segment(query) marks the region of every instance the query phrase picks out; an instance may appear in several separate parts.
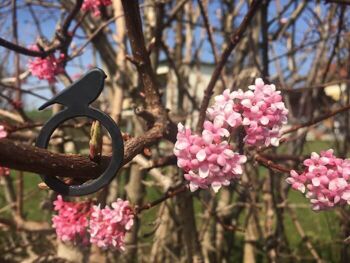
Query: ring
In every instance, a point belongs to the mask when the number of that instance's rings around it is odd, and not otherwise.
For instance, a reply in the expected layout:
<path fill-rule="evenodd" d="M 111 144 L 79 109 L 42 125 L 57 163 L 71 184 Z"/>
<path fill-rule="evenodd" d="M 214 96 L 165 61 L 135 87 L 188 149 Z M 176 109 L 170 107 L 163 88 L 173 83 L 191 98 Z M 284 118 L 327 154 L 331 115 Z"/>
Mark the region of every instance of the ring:
<path fill-rule="evenodd" d="M 122 136 L 120 130 L 113 120 L 113 119 L 101 111 L 87 105 L 86 107 L 70 108 L 65 109 L 55 115 L 45 123 L 39 134 L 35 145 L 38 147 L 47 149 L 51 136 L 60 124 L 70 119 L 78 117 L 88 117 L 97 120 L 104 126 L 111 136 L 112 146 L 112 156 L 109 164 L 105 171 L 97 178 L 82 184 L 83 185 L 68 185 L 63 182 L 54 176 L 40 175 L 43 181 L 53 190 L 63 195 L 78 196 L 87 195 L 95 192 L 108 185 L 115 176 L 122 165 L 124 154 L 124 145 Z"/>

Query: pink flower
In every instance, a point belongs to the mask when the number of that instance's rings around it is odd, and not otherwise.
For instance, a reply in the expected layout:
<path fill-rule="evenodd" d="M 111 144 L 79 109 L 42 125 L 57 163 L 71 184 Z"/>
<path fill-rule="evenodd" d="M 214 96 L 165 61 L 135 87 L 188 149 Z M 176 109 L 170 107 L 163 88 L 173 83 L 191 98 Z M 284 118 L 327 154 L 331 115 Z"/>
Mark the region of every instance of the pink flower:
<path fill-rule="evenodd" d="M 231 133 L 240 126 L 244 127 L 246 135 L 244 139 L 245 142 L 252 145 L 261 145 L 261 144 L 278 146 L 281 126 L 286 123 L 288 111 L 285 107 L 280 92 L 276 91 L 274 85 L 265 85 L 261 78 L 255 80 L 255 85 L 248 86 L 250 90 L 244 92 L 240 90 L 231 93 L 227 88 L 222 94 L 215 97 L 215 102 L 207 111 L 207 116 L 208 120 L 204 122 L 202 135 L 192 134 L 190 129 L 184 128 L 182 124 L 178 125 L 177 141 L 175 145 L 174 152 L 178 159 L 178 166 L 185 171 L 184 178 L 190 182 L 190 190 L 194 191 L 200 188 L 208 188 L 210 185 L 216 193 L 222 185 L 230 185 L 230 180 L 239 178 L 242 171 L 241 165 L 246 162 L 246 157 L 237 153 L 233 152 L 231 145 L 227 141 Z"/>
<path fill-rule="evenodd" d="M 76 73 L 74 74 L 70 77 L 74 80 L 78 80 L 81 76 L 82 77 L 83 74 L 81 73 Z"/>
<path fill-rule="evenodd" d="M 87 231 L 88 223 L 88 218 L 92 211 L 90 202 L 81 202 L 77 203 L 73 202 L 67 202 L 63 200 L 61 195 L 58 195 L 56 201 L 54 201 L 54 210 L 58 211 L 58 214 L 53 216 L 52 220 L 53 226 L 56 230 L 57 237 L 65 242 L 70 241 L 75 242 L 80 241 L 84 244 L 88 243 Z"/>
<path fill-rule="evenodd" d="M 128 202 L 119 199 L 111 204 L 111 207 L 107 206 L 102 209 L 98 206 L 92 206 L 90 202 L 64 202 L 60 194 L 54 202 L 54 209 L 59 213 L 52 218 L 54 228 L 56 228 L 56 232 L 59 239 L 63 241 L 71 241 L 75 242 L 80 241 L 84 244 L 88 244 L 90 242 L 96 244 L 100 247 L 107 248 L 111 246 L 119 249 L 124 250 L 124 238 L 127 231 L 131 229 L 134 221 L 134 213 Z"/>
<path fill-rule="evenodd" d="M 231 95 L 235 101 L 234 109 L 242 114 L 242 123 L 245 128 L 246 135 L 245 140 L 246 143 L 252 145 L 259 145 L 263 144 L 267 146 L 271 145 L 275 146 L 279 145 L 280 130 L 283 124 L 287 123 L 287 118 L 288 110 L 286 109 L 279 91 L 278 92 L 273 84 L 269 85 L 265 84 L 262 79 L 259 78 L 255 80 L 255 85 L 249 86 L 249 91 L 244 92 L 240 90 L 232 92 Z"/>
<path fill-rule="evenodd" d="M 241 125 L 242 119 L 241 114 L 234 109 L 234 104 L 233 97 L 232 93 L 231 95 L 227 88 L 222 95 L 215 96 L 215 101 L 214 105 L 207 110 L 207 117 L 217 126 L 222 127 L 226 129 L 232 128 L 236 128 Z"/>
<path fill-rule="evenodd" d="M 4 167 L 1 167 L 0 165 L 0 177 L 5 176 L 9 176 L 10 174 L 10 170 L 8 168 Z M 0 139 L 5 138 L 6 138 L 8 134 L 4 126 L 2 125 L 0 125 Z"/>
<path fill-rule="evenodd" d="M 279 20 L 281 24 L 286 24 L 288 22 L 288 18 L 284 17 Z"/>
<path fill-rule="evenodd" d="M 350 184 L 349 180 L 350 176 L 350 160 L 337 158 L 333 154 L 333 150 L 331 149 L 326 151 L 322 151 L 320 155 L 315 152 L 311 154 L 311 158 L 304 161 L 305 170 L 300 174 L 293 170 L 291 172 L 291 176 L 286 179 L 287 182 L 292 185 L 292 188 L 301 191 L 309 199 L 313 210 L 325 210 L 338 205 L 350 204 Z"/>
<path fill-rule="evenodd" d="M 57 58 L 52 54 L 44 58 L 37 57 L 32 60 L 29 60 L 28 65 L 29 70 L 31 71 L 32 75 L 37 77 L 40 79 L 50 81 L 48 82 L 53 83 L 56 81 L 55 76 L 64 72 L 63 64 L 64 56 L 62 53 L 59 58 Z M 36 50 L 38 50 L 37 46 L 32 46 L 31 49 Z"/>
<path fill-rule="evenodd" d="M 5 167 L 1 167 L 0 165 L 0 177 L 9 176 L 10 175 L 10 171 L 9 168 Z"/>
<path fill-rule="evenodd" d="M 0 125 L 0 139 L 5 138 L 6 138 L 8 134 L 4 126 L 2 125 Z"/>
<path fill-rule="evenodd" d="M 178 158 L 177 165 L 185 171 L 185 179 L 189 181 L 190 190 L 195 191 L 199 188 L 205 189 L 211 186 L 216 193 L 223 185 L 228 186 L 231 180 L 239 178 L 243 171 L 241 164 L 246 163 L 246 156 L 233 152 L 232 147 L 224 140 L 222 140 L 221 136 L 226 136 L 227 131 L 223 131 L 222 128 L 217 127 L 212 123 L 208 121 L 204 124 L 205 129 L 203 131 L 201 136 L 195 134 L 191 134 L 191 130 L 185 128 L 180 122 L 178 125 L 177 141 L 174 149 L 174 153 Z"/>
<path fill-rule="evenodd" d="M 116 200 L 118 201 L 112 203 L 111 207 L 107 206 L 101 210 L 100 206 L 94 206 L 93 211 L 91 215 L 89 226 L 90 238 L 90 242 L 95 244 L 100 247 L 105 248 L 112 246 L 121 250 L 125 250 L 124 244 L 124 240 L 126 232 L 131 229 L 134 222 L 134 214 L 132 209 L 130 206 L 128 201 L 124 201 L 121 199 Z"/>
<path fill-rule="evenodd" d="M 231 93 L 228 89 L 224 91 L 222 95 L 216 96 L 214 105 L 207 110 L 207 116 L 217 127 L 221 127 L 229 131 L 242 125 L 244 126 L 246 134 L 244 140 L 247 144 L 254 145 L 261 145 L 270 146 L 268 145 L 279 146 L 280 129 L 287 121 L 288 110 L 286 109 L 279 91 L 276 91 L 274 84 L 266 85 L 261 78 L 255 79 L 255 85 L 249 86 L 249 90 L 244 92 L 240 89 Z"/>
<path fill-rule="evenodd" d="M 92 14 L 96 17 L 100 15 L 100 7 L 103 6 L 107 6 L 111 4 L 113 2 L 110 0 L 84 0 L 82 7 L 82 10 L 86 11 L 90 11 L 94 13 Z"/>

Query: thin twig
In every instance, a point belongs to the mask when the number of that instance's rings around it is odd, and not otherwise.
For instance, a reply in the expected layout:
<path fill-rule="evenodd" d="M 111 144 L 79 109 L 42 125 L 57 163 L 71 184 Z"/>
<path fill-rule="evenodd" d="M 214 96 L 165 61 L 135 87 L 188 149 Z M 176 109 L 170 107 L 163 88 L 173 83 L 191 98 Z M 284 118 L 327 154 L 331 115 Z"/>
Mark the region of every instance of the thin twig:
<path fill-rule="evenodd" d="M 294 132 L 302 128 L 308 127 L 316 124 L 322 121 L 332 117 L 338 114 L 346 111 L 350 109 L 350 104 L 339 109 L 332 111 L 329 113 L 322 116 L 318 117 L 313 120 L 310 121 L 303 124 L 299 124 L 292 127 L 286 130 L 282 133 L 284 135 L 289 133 Z"/>
<path fill-rule="evenodd" d="M 147 210 L 163 202 L 168 199 L 180 194 L 188 190 L 188 185 L 186 184 L 182 184 L 177 187 L 170 189 L 160 198 L 156 200 L 145 204 L 139 207 L 137 206 L 135 206 L 135 214 L 138 214 L 145 210 Z"/>
<path fill-rule="evenodd" d="M 246 15 L 243 19 L 240 25 L 235 32 L 231 35 L 230 42 L 223 52 L 219 61 L 215 68 L 208 85 L 204 93 L 204 97 L 200 109 L 199 118 L 197 126 L 197 132 L 202 131 L 208 105 L 214 89 L 215 85 L 221 74 L 221 72 L 234 48 L 235 48 L 242 38 L 247 28 L 254 16 L 262 2 L 258 0 L 254 0 L 251 5 Z"/>

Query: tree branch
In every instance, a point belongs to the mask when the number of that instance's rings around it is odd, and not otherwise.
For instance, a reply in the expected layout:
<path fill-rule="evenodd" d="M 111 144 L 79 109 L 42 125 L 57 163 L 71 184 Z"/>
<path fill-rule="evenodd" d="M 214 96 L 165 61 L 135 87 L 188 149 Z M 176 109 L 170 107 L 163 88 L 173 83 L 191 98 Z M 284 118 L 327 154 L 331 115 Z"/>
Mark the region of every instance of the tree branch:
<path fill-rule="evenodd" d="M 316 124 L 319 122 L 320 122 L 334 116 L 338 114 L 346 111 L 350 109 L 350 105 L 347 105 L 343 107 L 330 112 L 329 113 L 318 117 L 313 120 L 310 121 L 305 123 L 296 125 L 282 132 L 283 135 L 294 132 L 302 128 L 308 127 Z"/>
<path fill-rule="evenodd" d="M 159 116 L 164 115 L 164 110 L 161 104 L 159 91 L 154 72 L 152 68 L 148 52 L 146 48 L 145 42 L 142 29 L 142 25 L 138 2 L 137 0 L 122 0 L 127 31 L 134 59 L 137 63 L 135 64 L 144 87 L 145 95 L 145 101 L 148 108 L 152 110 L 155 114 Z"/>
<path fill-rule="evenodd" d="M 270 160 L 269 160 L 262 156 L 258 154 L 256 154 L 255 156 L 254 154 L 254 159 L 262 165 L 267 168 L 270 169 L 283 173 L 290 173 L 290 169 L 287 168 L 279 165 Z"/>
<path fill-rule="evenodd" d="M 76 3 L 74 7 L 70 13 L 69 13 L 62 26 L 62 32 L 64 35 L 68 35 L 68 30 L 71 23 L 77 15 L 79 12 L 83 3 L 83 0 L 76 0 Z"/>
<path fill-rule="evenodd" d="M 350 1 L 348 0 L 327 0 L 324 2 L 328 3 L 332 3 L 346 5 L 350 5 Z"/>
<path fill-rule="evenodd" d="M 71 41 L 72 36 L 69 35 L 68 30 L 71 23 L 76 16 L 79 12 L 83 2 L 83 0 L 77 0 L 75 5 L 71 12 L 68 15 L 64 22 L 63 22 L 61 34 L 60 36 L 56 34 L 56 39 L 59 41 L 47 50 L 36 51 L 26 48 L 15 43 L 10 42 L 0 37 L 0 45 L 6 48 L 21 54 L 29 56 L 37 57 L 41 57 L 43 58 L 54 52 L 58 49 L 67 49 Z M 55 41 L 51 42 L 54 43 Z"/>
<path fill-rule="evenodd" d="M 145 96 L 146 110 L 153 114 L 155 120 L 154 127 L 158 127 L 158 132 L 162 134 L 167 139 L 173 142 L 176 140 L 176 133 L 177 129 L 175 124 L 169 119 L 166 111 L 161 102 L 156 76 L 152 67 L 148 51 L 146 47 L 142 29 L 142 24 L 138 0 L 122 0 L 122 4 L 124 12 L 124 16 L 126 25 L 127 33 L 129 39 L 135 65 L 144 88 Z"/>
<path fill-rule="evenodd" d="M 0 46 L 2 46 L 6 48 L 16 52 L 24 55 L 36 57 L 40 57 L 44 58 L 45 57 L 49 54 L 53 52 L 54 52 L 54 50 L 44 51 L 37 51 L 26 48 L 19 45 L 17 45 L 0 37 Z"/>
<path fill-rule="evenodd" d="M 104 156 L 99 164 L 92 162 L 88 157 L 74 154 L 65 154 L 49 152 L 48 150 L 26 145 L 7 139 L 0 139 L 0 166 L 4 166 L 10 168 L 18 170 L 53 176 L 75 177 L 86 178 L 96 178 L 103 172 L 108 165 L 111 157 Z M 144 148 L 149 146 L 159 141 L 163 135 L 160 128 L 157 126 L 154 127 L 141 136 L 129 140 L 125 143 L 124 150 L 124 164 L 129 162 L 138 154 L 142 152 Z"/>
<path fill-rule="evenodd" d="M 201 15 L 203 20 L 204 26 L 207 32 L 208 41 L 209 41 L 213 53 L 215 64 L 219 63 L 218 62 L 218 54 L 217 50 L 213 36 L 212 31 L 212 27 L 210 24 L 209 19 L 204 7 L 203 0 L 197 0 L 197 1 Z M 221 75 L 221 82 L 223 86 L 224 89 L 226 89 L 226 84 L 224 79 Z"/>
<path fill-rule="evenodd" d="M 204 97 L 201 105 L 200 110 L 199 118 L 197 126 L 197 131 L 202 131 L 208 105 L 214 89 L 216 83 L 220 76 L 220 74 L 233 50 L 237 45 L 240 41 L 242 39 L 243 35 L 259 7 L 262 1 L 254 0 L 251 5 L 246 15 L 240 25 L 237 29 L 231 36 L 231 41 L 223 52 L 219 61 L 215 69 L 207 87 L 204 93 Z"/>

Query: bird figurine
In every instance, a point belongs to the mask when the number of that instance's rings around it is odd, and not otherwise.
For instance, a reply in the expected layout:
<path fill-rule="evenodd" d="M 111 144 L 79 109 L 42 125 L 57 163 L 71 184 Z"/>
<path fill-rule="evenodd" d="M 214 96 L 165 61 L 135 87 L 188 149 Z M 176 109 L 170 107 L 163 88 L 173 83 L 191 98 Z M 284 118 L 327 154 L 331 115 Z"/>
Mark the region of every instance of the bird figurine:
<path fill-rule="evenodd" d="M 61 180 L 55 176 L 42 174 L 40 176 L 48 187 L 57 192 L 64 195 L 79 196 L 90 194 L 99 190 L 109 184 L 123 164 L 124 150 L 124 144 L 122 135 L 119 128 L 111 117 L 90 105 L 101 93 L 104 87 L 104 81 L 106 77 L 105 73 L 100 68 L 95 68 L 90 70 L 83 76 L 53 98 L 41 106 L 39 110 L 44 109 L 49 106 L 56 103 L 63 105 L 65 108 L 55 114 L 44 124 L 39 133 L 36 142 L 36 146 L 47 149 L 52 134 L 61 124 L 70 119 L 78 117 L 87 117 L 94 120 L 95 124 L 92 133 L 92 140 L 90 140 L 90 148 L 93 154 L 89 157 L 96 158 L 96 151 L 100 153 L 102 142 L 100 145 L 101 135 L 100 130 L 103 126 L 107 131 L 111 139 L 112 155 L 109 164 L 102 174 L 96 178 L 86 181 L 81 184 L 77 184 Z"/>
<path fill-rule="evenodd" d="M 42 110 L 53 104 L 57 103 L 70 108 L 79 108 L 87 106 L 97 99 L 101 93 L 104 87 L 104 81 L 107 76 L 105 75 L 104 71 L 98 68 L 93 68 L 68 87 L 59 93 L 54 97 L 39 107 L 39 110 Z"/>

